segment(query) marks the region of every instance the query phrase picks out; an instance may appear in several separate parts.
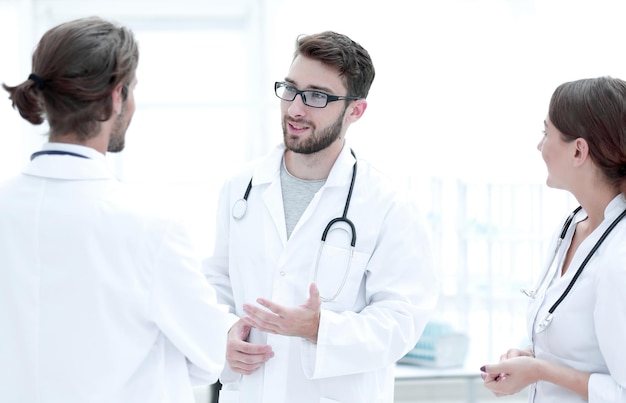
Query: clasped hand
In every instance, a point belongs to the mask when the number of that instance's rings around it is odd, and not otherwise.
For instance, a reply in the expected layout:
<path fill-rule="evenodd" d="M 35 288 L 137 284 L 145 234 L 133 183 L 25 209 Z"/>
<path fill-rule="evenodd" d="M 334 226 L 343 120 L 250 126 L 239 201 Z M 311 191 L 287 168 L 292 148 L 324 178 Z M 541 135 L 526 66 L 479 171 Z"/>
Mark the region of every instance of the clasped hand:
<path fill-rule="evenodd" d="M 243 309 L 248 316 L 242 318 L 244 322 L 250 326 L 269 333 L 306 338 L 313 343 L 317 343 L 317 339 L 320 315 L 321 300 L 317 286 L 314 283 L 309 286 L 309 297 L 305 303 L 296 307 L 289 307 L 283 306 L 262 298 L 257 299 L 257 303 L 266 308 L 268 310 L 249 304 L 244 304 Z"/>
<path fill-rule="evenodd" d="M 531 352 L 525 350 L 511 349 L 505 354 L 501 356 L 498 364 L 485 365 L 481 369 L 485 387 L 498 397 L 517 393 L 529 385 L 537 381 L 536 377 L 535 360 Z"/>
<path fill-rule="evenodd" d="M 249 304 L 244 304 L 243 309 L 248 316 L 241 318 L 231 329 L 228 334 L 226 359 L 230 367 L 234 372 L 248 375 L 260 368 L 263 364 L 274 356 L 271 346 L 251 343 L 247 341 L 252 327 L 269 333 L 306 338 L 316 344 L 320 317 L 321 301 L 316 284 L 311 284 L 309 291 L 309 297 L 304 304 L 296 307 L 286 307 L 262 298 L 257 299 L 257 302 L 268 310 Z"/>

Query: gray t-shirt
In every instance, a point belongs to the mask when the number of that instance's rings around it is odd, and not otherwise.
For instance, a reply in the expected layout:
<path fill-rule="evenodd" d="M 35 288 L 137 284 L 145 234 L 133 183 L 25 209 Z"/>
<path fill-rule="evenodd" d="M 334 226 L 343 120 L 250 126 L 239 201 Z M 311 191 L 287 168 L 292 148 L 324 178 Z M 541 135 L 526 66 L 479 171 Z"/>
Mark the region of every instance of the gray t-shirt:
<path fill-rule="evenodd" d="M 297 223 L 308 205 L 316 193 L 324 184 L 327 179 L 317 180 L 304 180 L 294 177 L 288 172 L 283 158 L 281 166 L 280 176 L 286 226 L 287 234 L 288 239 Z"/>

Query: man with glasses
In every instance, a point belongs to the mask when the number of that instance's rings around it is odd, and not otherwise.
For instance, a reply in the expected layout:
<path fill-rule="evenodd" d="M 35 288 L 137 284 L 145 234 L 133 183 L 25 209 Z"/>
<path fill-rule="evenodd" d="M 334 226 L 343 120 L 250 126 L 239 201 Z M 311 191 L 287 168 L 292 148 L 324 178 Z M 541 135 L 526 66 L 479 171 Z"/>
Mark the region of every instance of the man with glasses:
<path fill-rule="evenodd" d="M 221 376 L 220 402 L 316 403 L 321 402 L 392 403 L 394 386 L 394 363 L 415 345 L 437 301 L 438 284 L 432 269 L 427 231 L 412 201 L 393 187 L 392 182 L 363 160 L 358 160 L 346 141 L 347 129 L 361 118 L 367 107 L 366 98 L 375 74 L 368 51 L 348 37 L 334 32 L 298 37 L 294 58 L 286 78 L 275 83 L 275 93 L 281 100 L 283 143 L 262 160 L 250 164 L 226 182 L 220 196 L 214 255 L 205 261 L 205 273 L 218 292 L 219 301 L 226 304 L 241 318 L 230 330 L 227 351 L 227 365 Z"/>

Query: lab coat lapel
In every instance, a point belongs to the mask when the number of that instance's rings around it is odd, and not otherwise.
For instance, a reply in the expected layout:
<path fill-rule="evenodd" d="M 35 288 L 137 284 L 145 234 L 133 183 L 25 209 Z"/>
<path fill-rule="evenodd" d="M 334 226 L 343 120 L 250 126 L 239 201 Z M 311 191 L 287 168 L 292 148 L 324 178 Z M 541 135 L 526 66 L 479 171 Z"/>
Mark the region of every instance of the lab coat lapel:
<path fill-rule="evenodd" d="M 286 226 L 284 214 L 284 209 L 280 177 L 280 167 L 285 149 L 284 145 L 281 145 L 276 148 L 268 159 L 254 171 L 253 185 L 257 185 L 263 183 L 270 183 L 262 195 L 265 206 L 271 217 L 277 232 L 284 247 L 287 242 Z M 333 186 L 340 186 L 348 188 L 350 182 L 352 169 L 355 159 L 351 154 L 350 149 L 346 144 L 342 150 L 330 173 L 326 183 L 313 199 L 305 211 L 294 229 L 292 236 L 297 232 L 299 228 L 311 217 L 320 200 L 320 195 L 324 192 L 326 188 Z"/>
<path fill-rule="evenodd" d="M 272 181 L 264 192 L 262 196 L 265 206 L 271 217 L 275 227 L 276 232 L 278 233 L 283 246 L 286 245 L 287 240 L 285 219 L 281 187 L 279 178 L 276 180 Z"/>
<path fill-rule="evenodd" d="M 310 219 L 314 213 L 321 199 L 321 195 L 330 187 L 346 187 L 346 198 L 347 196 L 347 189 L 349 188 L 351 177 L 353 164 L 355 163 L 355 158 L 351 155 L 349 146 L 344 145 L 342 150 L 331 170 L 325 184 L 316 194 L 303 213 L 293 231 L 292 236 L 298 231 L 300 227 Z"/>
<path fill-rule="evenodd" d="M 253 187 L 265 184 L 268 184 L 261 196 L 266 209 L 268 212 L 275 227 L 275 230 L 279 237 L 283 245 L 286 245 L 287 239 L 284 211 L 280 178 L 280 167 L 285 149 L 284 145 L 281 144 L 275 148 L 265 160 L 260 165 L 256 167 L 253 173 Z"/>

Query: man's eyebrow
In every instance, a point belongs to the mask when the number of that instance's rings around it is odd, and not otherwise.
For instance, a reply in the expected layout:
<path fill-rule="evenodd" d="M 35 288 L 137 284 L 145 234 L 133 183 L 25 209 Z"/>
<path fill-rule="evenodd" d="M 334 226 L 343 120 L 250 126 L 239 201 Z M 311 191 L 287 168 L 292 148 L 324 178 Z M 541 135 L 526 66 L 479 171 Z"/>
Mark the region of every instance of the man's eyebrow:
<path fill-rule="evenodd" d="M 302 89 L 298 87 L 297 83 L 293 80 L 289 78 L 285 78 L 284 81 L 288 83 L 301 90 L 311 90 L 318 91 L 330 94 L 333 94 L 333 92 L 330 88 L 319 86 L 313 85 L 305 89 Z"/>

